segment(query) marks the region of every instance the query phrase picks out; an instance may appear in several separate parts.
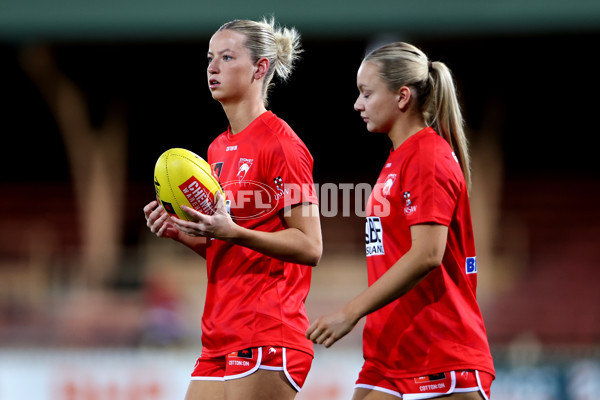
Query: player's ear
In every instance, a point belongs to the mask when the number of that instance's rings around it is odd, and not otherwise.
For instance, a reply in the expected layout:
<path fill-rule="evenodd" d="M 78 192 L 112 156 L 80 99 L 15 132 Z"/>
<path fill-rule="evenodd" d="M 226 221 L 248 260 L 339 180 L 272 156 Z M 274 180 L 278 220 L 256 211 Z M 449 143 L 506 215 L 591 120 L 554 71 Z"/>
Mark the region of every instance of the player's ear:
<path fill-rule="evenodd" d="M 397 95 L 398 107 L 401 111 L 405 111 L 408 107 L 411 97 L 412 93 L 411 90 L 408 86 L 403 86 L 398 90 Z"/>
<path fill-rule="evenodd" d="M 265 57 L 264 57 L 262 58 L 261 58 L 256 62 L 255 67 L 254 79 L 258 80 L 259 79 L 263 78 L 267 73 L 269 69 L 270 64 L 269 60 Z"/>

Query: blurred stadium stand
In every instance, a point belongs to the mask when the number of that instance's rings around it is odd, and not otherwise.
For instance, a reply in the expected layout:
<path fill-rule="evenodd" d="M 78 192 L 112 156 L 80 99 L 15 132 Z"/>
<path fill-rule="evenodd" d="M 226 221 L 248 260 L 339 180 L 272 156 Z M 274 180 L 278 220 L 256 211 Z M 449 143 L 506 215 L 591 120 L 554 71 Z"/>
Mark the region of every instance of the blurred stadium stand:
<path fill-rule="evenodd" d="M 491 343 L 508 343 L 520 333 L 525 332 L 532 334 L 545 345 L 564 346 L 570 344 L 585 346 L 596 346 L 600 337 L 600 293 L 595 286 L 600 280 L 600 270 L 597 263 L 600 258 L 600 248 L 598 240 L 600 236 L 600 186 L 597 181 L 580 181 L 576 179 L 571 180 L 553 179 L 508 182 L 503 195 L 503 210 L 506 215 L 520 220 L 527 246 L 525 268 L 517 272 L 514 285 L 495 300 L 488 310 L 487 326 Z"/>

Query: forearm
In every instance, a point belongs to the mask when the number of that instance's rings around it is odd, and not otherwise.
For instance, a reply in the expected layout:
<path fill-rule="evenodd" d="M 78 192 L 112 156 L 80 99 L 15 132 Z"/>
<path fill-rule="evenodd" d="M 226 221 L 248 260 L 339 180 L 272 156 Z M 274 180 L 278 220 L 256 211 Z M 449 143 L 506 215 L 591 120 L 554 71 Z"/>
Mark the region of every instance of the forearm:
<path fill-rule="evenodd" d="M 292 208 L 290 215 L 284 215 L 286 228 L 280 231 L 270 232 L 248 229 L 236 224 L 227 213 L 221 196 L 218 201 L 217 211 L 211 216 L 202 214 L 186 206 L 181 207 L 187 214 L 194 217 L 196 221 L 173 220 L 181 233 L 194 237 L 210 237 L 222 240 L 227 242 L 246 247 L 271 257 L 290 262 L 313 266 L 317 265 L 322 253 L 322 242 L 319 215 L 317 211 L 317 206 L 313 204 L 304 205 Z M 188 243 L 186 238 L 184 244 Z"/>
<path fill-rule="evenodd" d="M 423 258 L 423 257 L 409 251 L 381 277 L 365 290 L 353 299 L 344 307 L 343 311 L 357 321 L 361 318 L 385 306 L 395 300 L 401 297 L 423 280 L 427 275 L 436 265 Z"/>
<path fill-rule="evenodd" d="M 444 255 L 447 236 L 447 226 L 431 224 L 411 225 L 411 233 L 412 245 L 409 251 L 407 252 L 378 279 L 365 290 L 349 302 L 339 311 L 333 314 L 319 318 L 309 328 L 306 334 L 314 343 L 323 344 L 328 347 L 347 334 L 361 318 L 383 307 L 404 295 L 422 281 L 430 271 L 440 266 Z"/>
<path fill-rule="evenodd" d="M 182 232 L 179 232 L 178 237 L 173 239 L 189 248 L 196 253 L 202 257 L 206 259 L 206 252 L 207 238 L 203 237 L 198 237 L 190 236 Z"/>
<path fill-rule="evenodd" d="M 299 229 L 295 228 L 288 228 L 280 231 L 272 232 L 267 232 L 252 230 L 237 226 L 235 236 L 228 240 L 232 243 L 246 247 L 271 257 L 284 261 L 313 266 L 317 265 L 321 257 L 322 249 L 320 238 L 314 238 L 306 234 Z"/>

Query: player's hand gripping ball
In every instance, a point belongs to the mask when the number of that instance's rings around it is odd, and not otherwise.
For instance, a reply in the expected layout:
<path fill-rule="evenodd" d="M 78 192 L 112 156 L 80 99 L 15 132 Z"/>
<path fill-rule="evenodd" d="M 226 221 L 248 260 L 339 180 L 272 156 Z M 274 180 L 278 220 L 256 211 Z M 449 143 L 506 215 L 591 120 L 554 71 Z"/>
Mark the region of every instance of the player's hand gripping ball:
<path fill-rule="evenodd" d="M 215 196 L 218 190 L 225 197 L 219 182 L 212 174 L 210 165 L 201 157 L 188 150 L 180 148 L 173 148 L 163 153 L 158 159 L 155 167 L 154 184 L 157 197 L 165 210 L 172 216 L 185 220 L 191 219 L 181 208 L 183 204 L 204 214 L 211 215 L 215 212 Z"/>

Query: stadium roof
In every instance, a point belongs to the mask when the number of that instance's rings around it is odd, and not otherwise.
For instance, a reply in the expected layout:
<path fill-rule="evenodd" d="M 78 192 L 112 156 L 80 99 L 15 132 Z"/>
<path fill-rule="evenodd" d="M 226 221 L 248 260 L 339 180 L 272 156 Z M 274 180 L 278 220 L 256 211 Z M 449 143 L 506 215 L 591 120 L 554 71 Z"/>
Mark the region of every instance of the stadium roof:
<path fill-rule="evenodd" d="M 577 32 L 600 29 L 600 1 L 596 0 L 337 0 L 226 0 L 214 2 L 198 0 L 0 0 L 0 41 L 27 41 L 41 38 L 59 40 L 134 39 L 163 39 L 203 37 L 213 32 L 222 23 L 235 18 L 257 19 L 263 16 L 274 15 L 281 24 L 295 26 L 306 36 L 344 37 L 389 32 L 423 36 L 520 33 Z"/>

